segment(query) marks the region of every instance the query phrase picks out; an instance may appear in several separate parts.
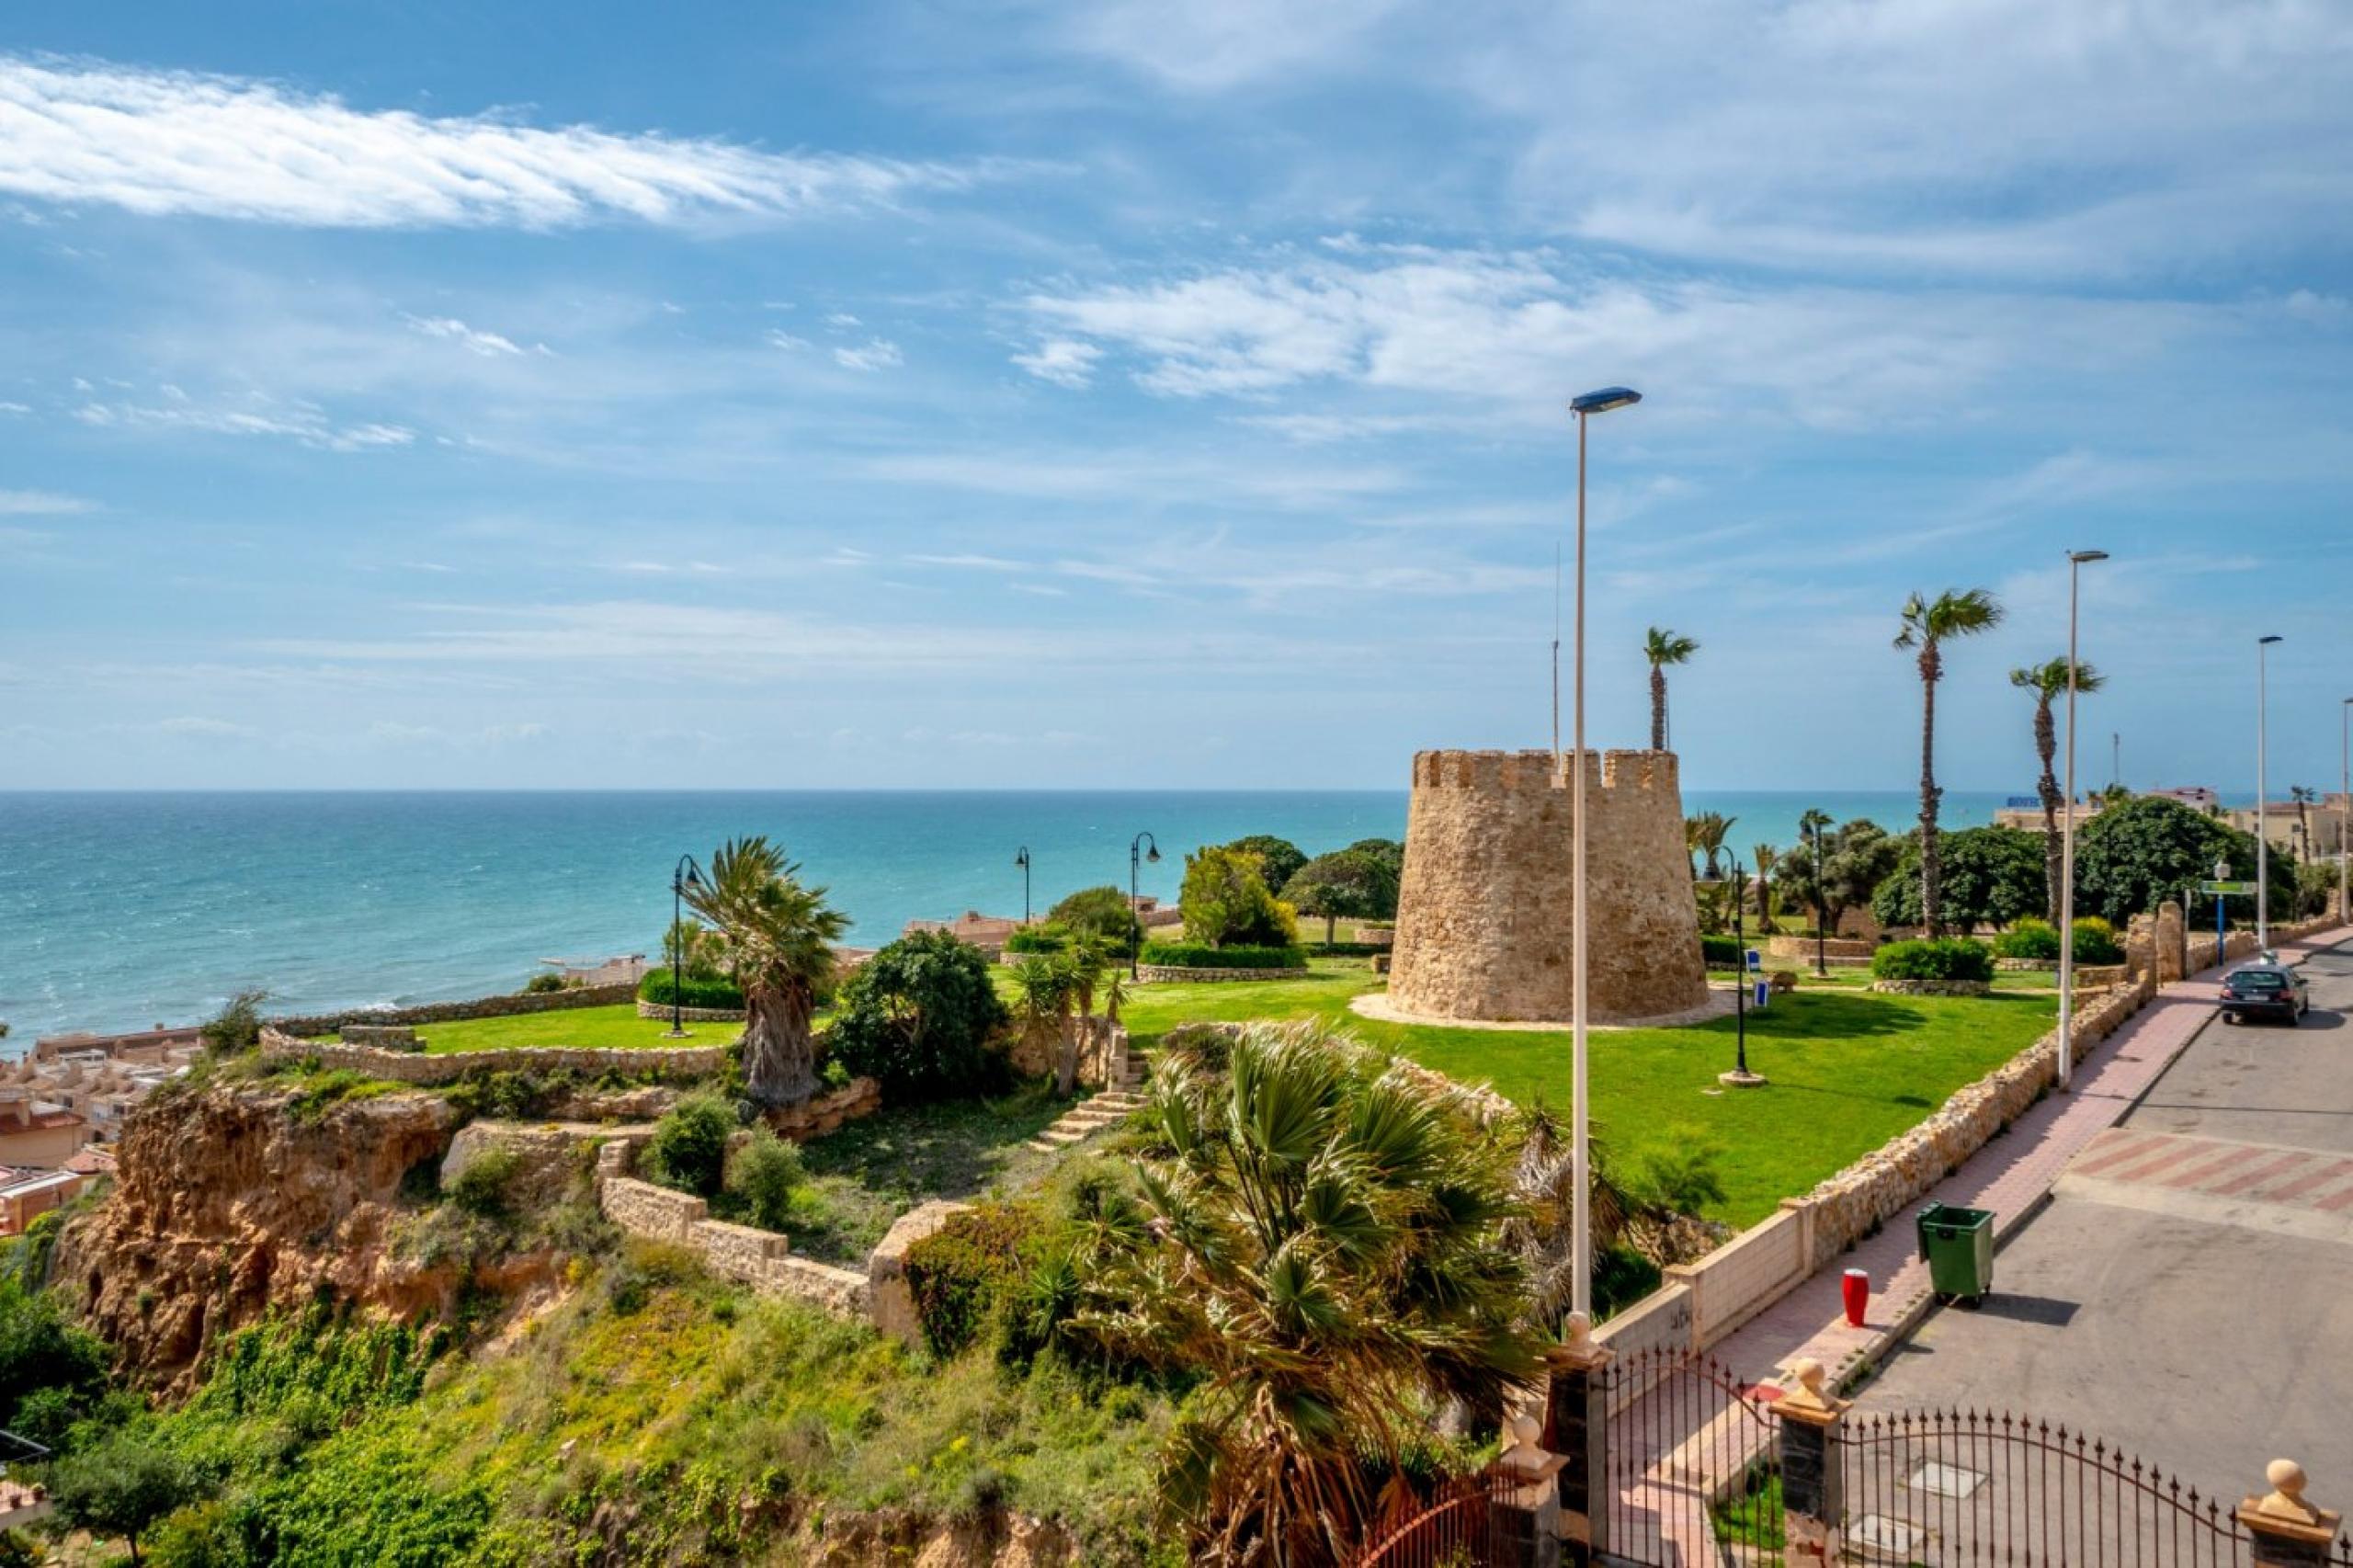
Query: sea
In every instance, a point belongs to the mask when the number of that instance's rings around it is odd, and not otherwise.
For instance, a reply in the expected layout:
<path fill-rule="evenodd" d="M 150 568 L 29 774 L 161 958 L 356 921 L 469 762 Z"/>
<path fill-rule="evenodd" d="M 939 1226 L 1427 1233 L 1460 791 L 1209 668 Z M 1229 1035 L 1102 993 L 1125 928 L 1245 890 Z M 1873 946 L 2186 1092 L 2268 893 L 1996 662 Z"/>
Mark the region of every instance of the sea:
<path fill-rule="evenodd" d="M 1284 836 L 1313 855 L 1366 837 L 1403 837 L 1408 798 L 1401 790 L 1209 792 L 0 792 L 0 1020 L 11 1026 L 0 1055 L 22 1053 L 37 1037 L 77 1028 L 108 1032 L 200 1021 L 240 989 L 267 991 L 270 1011 L 316 1012 L 473 996 L 517 989 L 547 961 L 657 952 L 671 915 L 670 876 L 682 853 L 703 857 L 726 837 L 764 833 L 778 841 L 850 919 L 849 942 L 879 947 L 911 919 L 1022 913 L 1026 892 L 1016 853 L 1030 851 L 1029 906 L 1039 913 L 1079 887 L 1129 881 L 1131 844 L 1148 832 L 1163 858 L 1140 866 L 1139 891 L 1174 900 L 1186 850 L 1260 832 Z M 1691 792 L 1684 809 L 1735 818 L 1729 841 L 1746 860 L 1755 844 L 1794 845 L 1799 816 L 1811 807 L 1901 830 L 1917 814 L 1915 792 Z M 1942 819 L 1954 828 L 1988 822 L 2006 796 L 1948 791 Z"/>

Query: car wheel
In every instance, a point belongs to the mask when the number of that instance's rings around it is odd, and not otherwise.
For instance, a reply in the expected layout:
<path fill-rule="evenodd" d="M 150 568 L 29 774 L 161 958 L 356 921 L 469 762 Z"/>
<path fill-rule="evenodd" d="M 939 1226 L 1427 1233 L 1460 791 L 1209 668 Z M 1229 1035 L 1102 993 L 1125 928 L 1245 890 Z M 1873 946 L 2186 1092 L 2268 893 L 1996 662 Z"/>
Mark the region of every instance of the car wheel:
<path fill-rule="evenodd" d="M 2225 1010 L 2222 1015 L 2223 1021 L 2228 1025 L 2235 1026 L 2239 1021 L 2239 1015 L 2234 1012 Z"/>

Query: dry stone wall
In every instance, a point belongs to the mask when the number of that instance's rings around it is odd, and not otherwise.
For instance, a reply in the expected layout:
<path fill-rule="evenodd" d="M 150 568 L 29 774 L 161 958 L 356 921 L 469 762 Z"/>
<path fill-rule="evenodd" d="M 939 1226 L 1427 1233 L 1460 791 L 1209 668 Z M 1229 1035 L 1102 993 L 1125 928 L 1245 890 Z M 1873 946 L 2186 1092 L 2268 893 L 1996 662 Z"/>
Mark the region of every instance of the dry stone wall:
<path fill-rule="evenodd" d="M 1313 972 L 1309 968 L 1227 968 L 1140 964 L 1137 972 L 1138 983 L 1202 983 L 1269 981 L 1305 978 Z"/>
<path fill-rule="evenodd" d="M 369 1077 L 419 1085 L 447 1085 L 477 1072 L 568 1073 L 588 1077 L 611 1073 L 633 1078 L 680 1081 L 711 1076 L 725 1069 L 729 1053 L 722 1047 L 671 1049 L 594 1048 L 518 1048 L 433 1055 L 299 1039 L 267 1025 L 261 1034 L 260 1054 L 265 1061 L 315 1060 L 327 1070 L 349 1069 Z"/>
<path fill-rule="evenodd" d="M 299 1037 L 334 1034 L 347 1024 L 382 1026 L 417 1025 L 472 1018 L 516 1016 L 623 1004 L 635 998 L 635 983 L 620 983 L 607 985 L 575 987 L 550 993 L 520 993 L 397 1008 L 356 1009 L 338 1013 L 276 1017 L 267 1022 L 282 1033 Z"/>
<path fill-rule="evenodd" d="M 1404 1012 L 1433 1017 L 1508 1021 L 1564 1021 L 1573 1009 L 1572 788 L 1548 752 L 1431 751 L 1415 757 L 1389 996 Z M 1599 1023 L 1629 1023 L 1690 1012 L 1707 1002 L 1674 754 L 1664 752 L 1586 753 L 1588 909 L 1595 938 L 1588 946 L 1589 1016 Z"/>

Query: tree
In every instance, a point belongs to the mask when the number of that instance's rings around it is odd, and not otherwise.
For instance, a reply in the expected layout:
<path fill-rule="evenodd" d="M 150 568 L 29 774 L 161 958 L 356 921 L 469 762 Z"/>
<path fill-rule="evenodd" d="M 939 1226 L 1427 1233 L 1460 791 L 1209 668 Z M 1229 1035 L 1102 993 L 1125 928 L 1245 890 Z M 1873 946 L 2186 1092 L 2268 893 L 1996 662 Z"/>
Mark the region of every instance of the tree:
<path fill-rule="evenodd" d="M 2046 886 L 2045 915 L 2054 925 L 2061 919 L 2060 904 L 2063 877 L 2062 832 L 2057 813 L 2063 803 L 2068 805 L 2053 769 L 2057 743 L 2052 705 L 2068 688 L 2068 661 L 2063 657 L 2010 671 L 2009 683 L 2034 695 L 2033 737 L 2040 768 L 2037 788 L 2044 819 Z M 2075 687 L 2079 694 L 2098 691 L 2105 680 L 2089 664 L 2078 660 L 2075 667 Z"/>
<path fill-rule="evenodd" d="M 1822 838 L 1822 872 L 1817 883 L 1812 853 L 1784 857 L 1779 870 L 1782 892 L 1814 908 L 1823 931 L 1836 933 L 1847 909 L 1869 905 L 1877 889 L 1893 874 L 1904 853 L 1905 842 L 1892 837 L 1870 819 L 1858 818 L 1834 829 L 1824 812 L 1808 812 L 1802 824 L 1811 821 Z"/>
<path fill-rule="evenodd" d="M 1291 841 L 1269 835 L 1255 835 L 1235 840 L 1222 847 L 1258 858 L 1260 875 L 1270 889 L 1282 888 L 1310 858 Z"/>
<path fill-rule="evenodd" d="M 1944 900 L 1947 922 L 1966 936 L 1979 926 L 2008 926 L 2042 909 L 2046 892 L 2043 846 L 2032 832 L 1998 827 L 1976 827 L 1948 834 L 1943 838 Z M 1904 842 L 1899 861 L 1870 895 L 1873 913 L 1883 927 L 1914 926 L 1922 923 L 1918 840 Z"/>
<path fill-rule="evenodd" d="M 2143 796 L 2109 807 L 2086 823 L 2077 840 L 2075 889 L 2078 909 L 2101 915 L 2121 931 L 2131 915 L 2152 910 L 2160 903 L 2213 877 L 2216 860 L 2229 860 L 2234 879 L 2252 880 L 2257 858 L 2254 837 L 2185 804 L 2163 797 Z M 2271 906 L 2278 909 L 2294 908 L 2297 868 L 2286 856 L 2269 857 Z"/>
<path fill-rule="evenodd" d="M 1233 1041 L 1224 1072 L 1172 1053 L 1154 1079 L 1150 1114 L 1166 1153 L 1138 1163 L 1140 1199 L 1103 1204 L 1081 1227 L 1079 1306 L 1070 1328 L 1116 1355 L 1196 1382 L 1164 1450 L 1156 1494 L 1172 1521 L 1189 1530 L 1193 1562 L 1316 1563 L 1347 1559 L 1375 1517 L 1367 1463 L 1398 1461 L 1426 1440 L 1434 1413 L 1451 1401 L 1486 1411 L 1540 1370 L 1542 1341 L 1524 1324 L 1526 1270 L 1503 1225 L 1517 1215 L 1509 1140 L 1474 1122 L 1462 1100 L 1396 1069 L 1324 1027 L 1256 1025 Z"/>
<path fill-rule="evenodd" d="M 1383 862 L 1390 872 L 1392 882 L 1401 885 L 1405 856 L 1405 846 L 1399 840 L 1375 837 L 1359 840 L 1345 846 L 1347 851 L 1368 854 Z"/>
<path fill-rule="evenodd" d="M 60 1459 L 51 1468 L 48 1484 L 55 1512 L 65 1523 L 99 1538 L 122 1537 L 127 1542 L 132 1565 L 141 1562 L 140 1537 L 168 1516 L 210 1494 L 206 1479 L 190 1460 L 159 1446 L 141 1432 L 116 1432 L 80 1452 Z"/>
<path fill-rule="evenodd" d="M 1385 863 L 1369 853 L 1345 850 L 1321 856 L 1305 863 L 1282 888 L 1281 901 L 1304 915 L 1326 920 L 1325 943 L 1332 943 L 1337 918 L 1377 919 L 1393 915 L 1397 894 L 1396 883 Z"/>
<path fill-rule="evenodd" d="M 1299 941 L 1294 912 L 1275 899 L 1258 869 L 1258 859 L 1253 855 L 1226 848 L 1205 847 L 1188 857 L 1179 903 L 1188 936 L 1214 947 L 1235 946 L 1291 947 Z"/>
<path fill-rule="evenodd" d="M 1800 816 L 1799 832 L 1806 852 L 1793 868 L 1784 868 L 1782 881 L 1787 892 L 1793 880 L 1800 885 L 1799 900 L 1814 907 L 1816 929 L 1826 935 L 1832 928 L 1825 919 L 1823 890 L 1815 884 L 1813 876 L 1817 857 L 1828 857 L 1827 833 L 1835 825 L 1833 817 L 1817 808 L 1810 808 Z"/>
<path fill-rule="evenodd" d="M 216 1056 L 229 1056 L 251 1051 L 258 1046 L 262 1021 L 259 1008 L 268 994 L 256 988 L 237 992 L 214 1017 L 199 1026 L 199 1037 L 208 1051 Z"/>
<path fill-rule="evenodd" d="M 1652 713 L 1651 749 L 1663 752 L 1668 747 L 1667 699 L 1668 690 L 1665 668 L 1686 664 L 1700 648 L 1696 640 L 1654 625 L 1646 631 L 1644 653 L 1650 667 L 1650 691 Z"/>
<path fill-rule="evenodd" d="M 1903 607 L 1901 629 L 1893 644 L 1899 650 L 1916 651 L 1916 665 L 1923 687 L 1922 758 L 1920 830 L 1923 923 L 1931 936 L 1941 934 L 1940 867 L 1938 819 L 1941 790 L 1935 782 L 1934 761 L 1935 692 L 1943 674 L 1943 645 L 1949 640 L 1978 634 L 1997 626 L 2005 614 L 1999 603 L 1984 589 L 1944 592 L 1930 601 L 1915 592 Z"/>
<path fill-rule="evenodd" d="M 933 1100 L 986 1092 L 998 1067 L 987 1048 L 991 1037 L 1010 1019 L 995 991 L 987 955 L 942 930 L 912 934 L 885 946 L 843 984 L 829 1039 L 835 1056 L 852 1073 L 874 1076 L 892 1104 Z"/>
<path fill-rule="evenodd" d="M 1075 1049 L 1072 1037 L 1072 1017 L 1075 1000 L 1076 973 L 1067 952 L 1025 959 L 1014 969 L 1017 1013 L 1026 1039 L 1049 1044 L 1056 1069 L 1058 1091 L 1066 1095 L 1064 1062 L 1072 1063 L 1067 1078 L 1074 1083 Z"/>
<path fill-rule="evenodd" d="M 817 1085 L 811 1025 L 821 996 L 833 983 L 837 963 L 832 947 L 847 928 L 847 917 L 825 903 L 824 888 L 805 886 L 798 879 L 800 869 L 763 835 L 723 842 L 710 862 L 706 880 L 688 883 L 685 902 L 724 936 L 726 959 L 744 994 L 746 1020 L 741 1046 L 746 1093 L 762 1106 L 795 1105 L 810 1099 Z"/>
<path fill-rule="evenodd" d="M 64 1436 L 63 1429 L 106 1392 L 111 1357 L 106 1343 L 81 1327 L 58 1306 L 56 1298 L 41 1289 L 39 1274 L 28 1279 L 0 1278 L 0 1426 L 50 1445 Z M 39 1421 L 27 1418 L 36 1407 L 54 1419 Z M 28 1253 L 33 1244 L 28 1240 L 21 1245 Z"/>
<path fill-rule="evenodd" d="M 2298 854 L 2300 858 L 2310 858 L 2312 840 L 2310 835 L 2309 806 L 2319 799 L 2317 793 L 2312 787 L 2292 784 L 2290 788 L 2290 800 L 2296 807 L 2298 824 Z"/>
<path fill-rule="evenodd" d="M 697 920 L 684 917 L 672 925 L 663 937 L 659 953 L 664 965 L 672 964 L 674 955 L 683 960 L 676 965 L 688 979 L 709 980 L 722 978 L 726 966 L 726 946 L 723 935 Z"/>
<path fill-rule="evenodd" d="M 1074 933 L 1097 937 L 1122 957 L 1134 951 L 1141 939 L 1142 927 L 1127 892 L 1108 884 L 1069 893 L 1051 909 L 1048 922 L 1060 924 Z"/>
<path fill-rule="evenodd" d="M 1719 858 L 1724 847 L 1730 829 L 1737 821 L 1737 817 L 1727 817 L 1719 812 L 1708 812 L 1690 818 L 1687 824 L 1687 837 L 1689 847 L 1705 855 L 1704 879 L 1713 881 L 1721 877 Z"/>

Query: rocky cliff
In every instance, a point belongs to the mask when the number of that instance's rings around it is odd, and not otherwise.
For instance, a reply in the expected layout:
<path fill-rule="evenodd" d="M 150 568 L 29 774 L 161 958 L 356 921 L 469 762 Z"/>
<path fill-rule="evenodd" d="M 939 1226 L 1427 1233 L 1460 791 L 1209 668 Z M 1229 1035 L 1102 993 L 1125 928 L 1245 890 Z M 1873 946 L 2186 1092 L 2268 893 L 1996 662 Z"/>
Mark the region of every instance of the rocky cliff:
<path fill-rule="evenodd" d="M 443 1098 L 424 1093 L 399 1093 L 317 1106 L 294 1088 L 251 1082 L 225 1082 L 158 1098 L 134 1117 L 119 1149 L 119 1181 L 99 1206 L 67 1224 L 56 1252 L 54 1283 L 98 1331 L 125 1349 L 131 1369 L 143 1381 L 165 1387 L 186 1384 L 207 1342 L 278 1307 L 296 1307 L 324 1294 L 404 1316 L 445 1310 L 466 1278 L 461 1266 L 404 1259 L 395 1245 L 404 1181 L 418 1183 L 438 1165 L 460 1119 Z"/>

